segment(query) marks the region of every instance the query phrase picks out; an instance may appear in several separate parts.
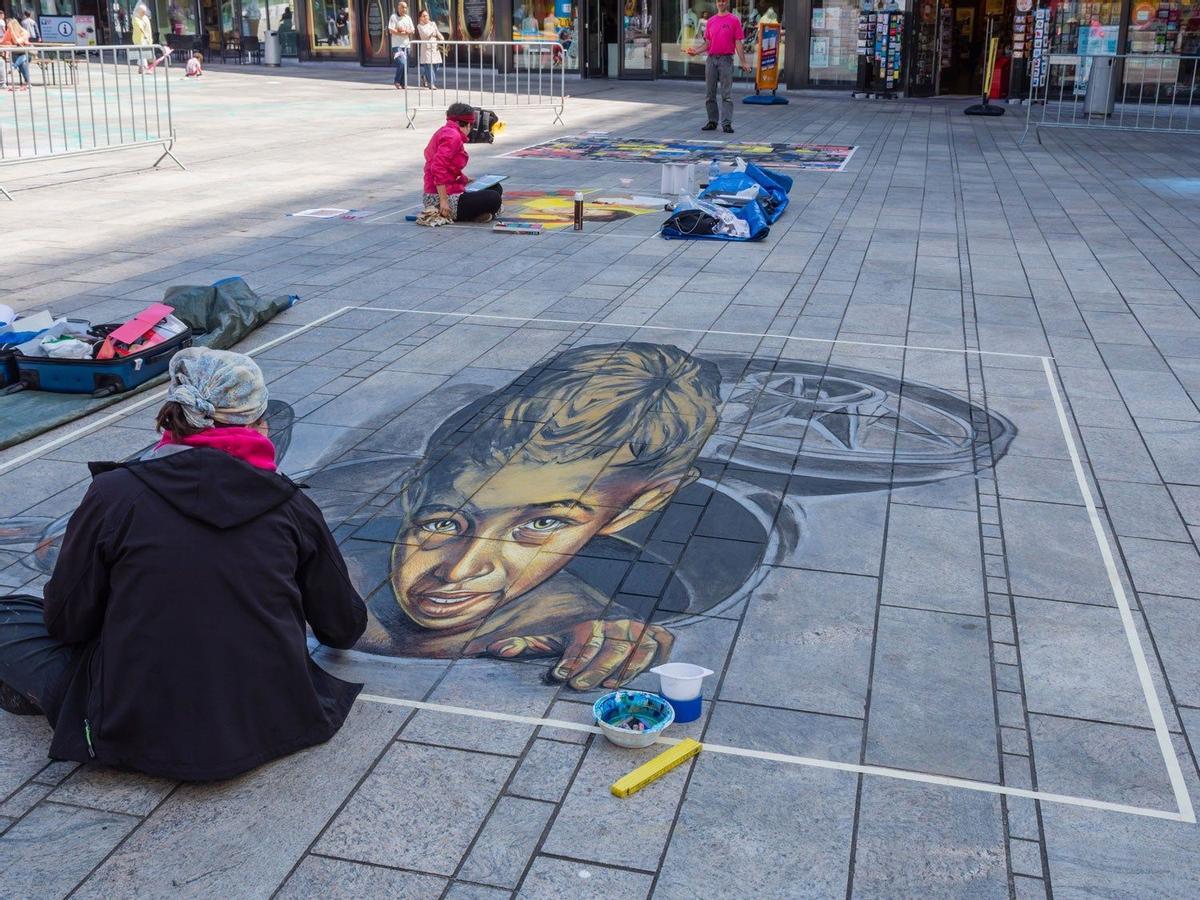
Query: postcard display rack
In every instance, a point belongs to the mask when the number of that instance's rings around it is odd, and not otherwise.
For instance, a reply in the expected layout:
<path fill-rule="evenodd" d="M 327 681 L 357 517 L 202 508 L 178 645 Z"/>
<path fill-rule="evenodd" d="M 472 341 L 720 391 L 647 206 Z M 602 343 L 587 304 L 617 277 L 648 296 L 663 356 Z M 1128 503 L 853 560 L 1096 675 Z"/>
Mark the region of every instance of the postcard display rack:
<path fill-rule="evenodd" d="M 1051 35 L 1050 8 L 1037 8 L 1027 22 L 1027 37 L 1024 45 L 1029 61 L 1029 76 L 1031 88 L 1041 88 L 1047 85 L 1049 74 L 1049 62 Z"/>
<path fill-rule="evenodd" d="M 892 99 L 903 84 L 901 80 L 905 29 L 905 14 L 897 11 L 864 11 L 859 13 L 857 50 L 858 58 L 858 71 L 856 89 L 851 95 Z"/>

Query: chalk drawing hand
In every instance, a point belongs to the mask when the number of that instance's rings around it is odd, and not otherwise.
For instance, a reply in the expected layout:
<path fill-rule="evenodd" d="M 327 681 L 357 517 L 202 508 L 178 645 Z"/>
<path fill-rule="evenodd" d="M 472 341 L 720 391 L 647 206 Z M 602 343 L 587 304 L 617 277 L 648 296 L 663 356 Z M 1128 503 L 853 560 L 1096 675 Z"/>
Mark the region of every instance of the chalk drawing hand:
<path fill-rule="evenodd" d="M 599 620 L 580 623 L 572 629 L 570 644 L 566 648 L 559 663 L 550 674 L 555 680 L 566 681 L 569 686 L 578 690 L 589 690 L 602 683 L 607 687 L 614 688 L 631 679 L 651 664 L 659 653 L 668 654 L 672 638 L 665 629 L 629 619 Z"/>
<path fill-rule="evenodd" d="M 468 654 L 481 652 L 492 657 L 504 658 L 560 656 L 560 662 L 551 670 L 550 677 L 578 690 L 588 690 L 602 683 L 605 687 L 614 688 L 638 675 L 658 659 L 667 659 L 674 637 L 664 628 L 628 619 L 615 620 L 590 620 L 578 623 L 562 634 L 525 636 L 505 638 L 479 648 L 474 641 L 467 649 Z"/>

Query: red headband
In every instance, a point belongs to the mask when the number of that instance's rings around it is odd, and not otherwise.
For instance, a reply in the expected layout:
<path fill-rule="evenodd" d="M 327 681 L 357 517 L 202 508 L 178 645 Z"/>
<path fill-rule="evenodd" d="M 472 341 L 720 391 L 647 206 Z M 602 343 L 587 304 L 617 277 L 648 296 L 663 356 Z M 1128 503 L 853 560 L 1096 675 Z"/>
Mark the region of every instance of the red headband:
<path fill-rule="evenodd" d="M 473 112 L 469 114 L 459 115 L 447 115 L 447 119 L 463 125 L 473 125 L 476 121 L 477 117 L 475 113 Z"/>

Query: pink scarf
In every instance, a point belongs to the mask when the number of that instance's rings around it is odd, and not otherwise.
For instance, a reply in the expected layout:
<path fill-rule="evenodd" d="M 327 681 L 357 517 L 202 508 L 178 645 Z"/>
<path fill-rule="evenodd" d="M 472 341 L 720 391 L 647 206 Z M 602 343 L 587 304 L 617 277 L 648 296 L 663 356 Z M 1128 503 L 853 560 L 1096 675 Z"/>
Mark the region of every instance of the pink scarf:
<path fill-rule="evenodd" d="M 205 447 L 220 450 L 238 458 L 257 468 L 274 472 L 276 468 L 275 461 L 275 448 L 271 440 L 250 427 L 227 427 L 211 428 L 187 437 L 177 438 L 170 432 L 165 432 L 155 449 L 174 444 L 195 447 Z"/>

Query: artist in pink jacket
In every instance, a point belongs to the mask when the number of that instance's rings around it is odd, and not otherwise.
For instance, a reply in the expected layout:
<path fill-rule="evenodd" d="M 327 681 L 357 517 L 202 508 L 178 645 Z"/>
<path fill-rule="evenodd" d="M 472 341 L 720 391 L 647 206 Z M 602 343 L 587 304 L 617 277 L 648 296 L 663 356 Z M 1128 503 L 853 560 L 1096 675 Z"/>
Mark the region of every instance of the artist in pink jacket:
<path fill-rule="evenodd" d="M 502 190 L 498 184 L 479 191 L 469 191 L 465 189 L 469 181 L 465 171 L 469 158 L 465 148 L 466 138 L 476 120 L 476 111 L 465 103 L 454 103 L 447 110 L 445 124 L 434 133 L 424 151 L 425 163 L 424 172 L 423 205 L 426 210 L 437 210 L 443 219 L 460 222 L 489 222 L 498 214 L 502 201 Z"/>

